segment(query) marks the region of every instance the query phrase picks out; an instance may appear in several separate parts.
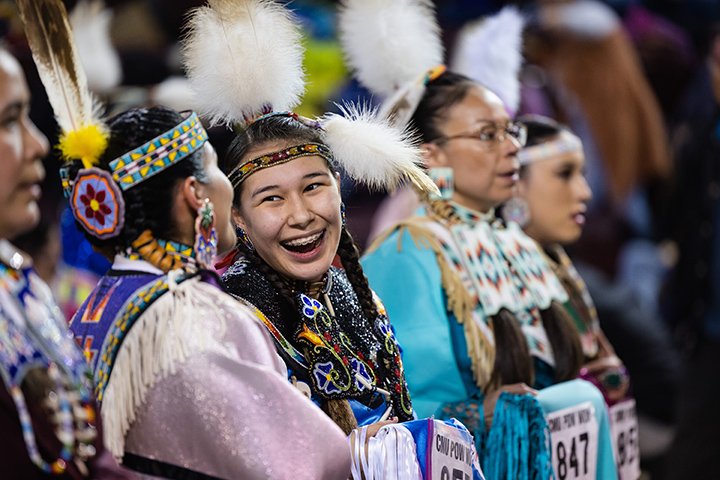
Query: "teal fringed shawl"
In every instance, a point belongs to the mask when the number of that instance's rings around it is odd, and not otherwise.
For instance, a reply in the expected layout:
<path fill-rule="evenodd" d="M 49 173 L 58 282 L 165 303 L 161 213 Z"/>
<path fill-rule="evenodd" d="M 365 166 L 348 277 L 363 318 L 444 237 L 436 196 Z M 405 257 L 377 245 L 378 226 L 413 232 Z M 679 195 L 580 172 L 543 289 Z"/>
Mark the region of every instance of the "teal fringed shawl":
<path fill-rule="evenodd" d="M 492 424 L 481 453 L 483 470 L 488 480 L 545 480 L 553 476 L 549 447 L 549 434 L 543 411 L 537 399 L 529 395 L 519 395 L 502 393 L 497 401 Z"/>
<path fill-rule="evenodd" d="M 537 399 L 529 395 L 521 395 L 502 393 L 497 401 L 491 429 L 486 432 L 481 398 L 447 404 L 437 412 L 437 417 L 445 419 L 456 418 L 466 425 L 473 435 L 483 471 L 487 480 L 546 480 L 553 477 L 552 466 L 549 449 L 549 434 L 543 410 Z"/>

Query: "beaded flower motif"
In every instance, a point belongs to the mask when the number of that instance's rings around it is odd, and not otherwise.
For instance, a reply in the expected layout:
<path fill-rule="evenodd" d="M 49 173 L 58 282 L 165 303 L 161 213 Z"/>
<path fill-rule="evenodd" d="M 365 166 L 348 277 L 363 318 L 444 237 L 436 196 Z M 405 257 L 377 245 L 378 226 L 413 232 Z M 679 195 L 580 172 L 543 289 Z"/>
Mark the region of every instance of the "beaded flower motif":
<path fill-rule="evenodd" d="M 75 217 L 87 232 L 96 237 L 102 239 L 110 238 L 119 235 L 124 222 L 124 203 L 122 195 L 117 185 L 112 179 L 108 172 L 95 168 L 81 170 L 77 175 L 70 200 L 71 207 Z"/>

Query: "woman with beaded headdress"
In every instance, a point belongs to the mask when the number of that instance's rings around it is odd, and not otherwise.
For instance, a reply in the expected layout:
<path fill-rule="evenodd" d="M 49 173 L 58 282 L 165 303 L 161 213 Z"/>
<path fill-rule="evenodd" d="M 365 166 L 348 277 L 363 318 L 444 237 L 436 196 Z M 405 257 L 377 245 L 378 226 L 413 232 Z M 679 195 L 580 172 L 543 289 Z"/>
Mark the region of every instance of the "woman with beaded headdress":
<path fill-rule="evenodd" d="M 286 372 L 253 308 L 224 293 L 211 266 L 216 250 L 230 250 L 235 240 L 230 214 L 232 187 L 217 165 L 217 156 L 196 113 L 181 114 L 163 107 L 130 109 L 103 124 L 96 116 L 74 53 L 64 8 L 59 1 L 29 2 L 25 21 L 32 40 L 32 51 L 62 130 L 59 147 L 66 162 L 60 174 L 75 220 L 95 248 L 114 258 L 112 267 L 73 318 L 71 328 L 92 367 L 108 448 L 126 467 L 151 476 L 166 478 L 346 478 L 349 472 L 348 445 L 340 430 L 286 381 Z M 59 57 L 46 50 L 49 41 Z"/>
<path fill-rule="evenodd" d="M 427 464 L 425 450 L 416 445 L 416 437 L 431 424 L 434 431 L 446 431 L 471 453 L 472 443 L 469 433 L 455 422 L 444 423 L 426 419 L 409 423 L 414 417 L 399 348 L 382 304 L 369 287 L 361 267 L 356 246 L 345 225 L 345 214 L 339 187 L 339 169 L 357 181 L 376 188 L 392 188 L 408 180 L 422 191 L 436 189 L 416 164 L 420 159 L 418 147 L 401 132 L 365 109 L 346 105 L 342 115 L 330 114 L 314 121 L 292 112 L 304 90 L 300 36 L 291 14 L 279 4 L 261 0 L 235 2 L 213 1 L 190 16 L 190 33 L 185 44 L 185 60 L 190 81 L 203 105 L 201 109 L 216 122 L 232 125 L 238 132 L 226 156 L 226 167 L 235 190 L 233 209 L 239 235 L 237 249 L 226 256 L 217 268 L 226 269 L 222 278 L 227 290 L 258 308 L 288 369 L 289 380 L 312 400 L 350 436 L 354 459 L 353 478 L 416 478 Z M 468 454 L 467 474 L 480 477 Z M 343 268 L 331 266 L 337 256 Z"/>
<path fill-rule="evenodd" d="M 390 97 L 382 108 L 395 122 L 412 126 L 419 134 L 430 176 L 445 187 L 440 198 L 421 195 L 422 203 L 417 215 L 394 226 L 371 246 L 363 264 L 372 285 L 384 299 L 404 349 L 407 378 L 416 409 L 421 415 L 458 416 L 473 432 L 484 472 L 488 478 L 546 478 L 554 472 L 562 478 L 568 470 L 565 440 L 577 435 L 592 439 L 582 460 L 573 464 L 592 478 L 615 478 L 606 409 L 600 393 L 593 385 L 576 379 L 582 360 L 577 331 L 563 308 L 568 296 L 533 241 L 514 224 L 503 224 L 494 217 L 494 208 L 511 197 L 518 175 L 517 155 L 525 139 L 525 128 L 511 121 L 505 105 L 494 92 L 472 79 L 439 66 L 444 56 L 429 1 L 345 0 L 341 16 L 342 37 L 347 56 L 360 81 L 372 91 Z M 522 21 L 517 12 L 507 11 L 479 26 L 495 32 L 485 40 L 514 37 L 514 48 L 494 43 L 475 45 L 503 58 L 493 75 L 503 78 L 501 68 L 517 72 Z M 557 419 L 567 416 L 589 419 L 580 430 L 569 430 Z M 370 14 L 381 21 L 367 22 Z M 548 452 L 548 429 L 552 443 Z"/>
<path fill-rule="evenodd" d="M 30 94 L 20 63 L 6 50 L 0 47 L 0 378 L 0 430 L 2 437 L 0 456 L 3 478 L 24 479 L 82 479 L 87 478 L 110 479 L 131 478 L 131 474 L 122 471 L 103 445 L 101 428 L 86 365 L 47 286 L 33 270 L 29 257 L 14 247 L 8 240 L 34 228 L 40 220 L 38 202 L 40 194 L 39 185 L 45 174 L 41 161 L 48 151 L 47 141 L 29 118 Z"/>

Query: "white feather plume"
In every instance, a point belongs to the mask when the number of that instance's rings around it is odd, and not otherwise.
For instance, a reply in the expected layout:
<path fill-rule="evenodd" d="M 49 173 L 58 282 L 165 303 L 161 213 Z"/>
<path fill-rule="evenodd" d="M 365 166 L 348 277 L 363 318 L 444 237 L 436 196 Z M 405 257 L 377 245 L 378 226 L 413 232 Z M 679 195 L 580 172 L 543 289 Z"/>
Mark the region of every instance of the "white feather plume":
<path fill-rule="evenodd" d="M 482 84 L 499 96 L 510 112 L 517 112 L 520 99 L 520 85 L 518 77 L 522 62 L 522 34 L 525 20 L 515 7 L 506 7 L 497 14 L 481 21 L 465 27 L 459 34 L 455 53 L 451 67 L 453 71 L 463 74 Z"/>
<path fill-rule="evenodd" d="M 151 96 L 154 104 L 163 105 L 178 111 L 189 110 L 195 110 L 197 102 L 194 91 L 191 87 L 187 78 L 179 76 L 172 76 L 158 84 L 152 89 Z"/>
<path fill-rule="evenodd" d="M 387 119 L 377 116 L 377 110 L 361 105 L 346 104 L 341 106 L 342 114 L 329 114 L 323 117 L 324 141 L 331 150 L 336 161 L 350 177 L 372 189 L 381 189 L 392 191 L 408 179 L 421 191 L 438 192 L 435 185 L 419 166 L 422 162 L 422 155 L 417 141 L 406 131 L 391 127 Z"/>
<path fill-rule="evenodd" d="M 293 109 L 299 103 L 305 87 L 302 64 L 303 50 L 301 43 L 301 34 L 292 14 L 285 7 L 268 0 L 209 0 L 209 6 L 201 7 L 193 11 L 188 21 L 189 33 L 184 42 L 183 54 L 186 71 L 192 87 L 195 92 L 201 114 L 208 116 L 212 124 L 230 124 L 242 122 L 257 115 L 269 105 L 276 111 Z"/>
<path fill-rule="evenodd" d="M 122 79 L 122 71 L 119 56 L 111 41 L 109 30 L 113 15 L 111 10 L 106 8 L 104 2 L 97 0 L 90 1 L 84 0 L 77 3 L 69 18 L 79 58 L 87 76 L 87 80 L 90 90 L 99 93 L 105 93 L 119 85 Z"/>
<path fill-rule="evenodd" d="M 436 21 L 432 2 L 428 0 L 343 0 L 339 16 L 339 26 L 340 38 L 347 61 L 355 73 L 356 77 L 363 85 L 374 93 L 387 97 L 403 86 L 434 66 L 443 63 L 444 52 L 441 40 L 441 33 Z"/>

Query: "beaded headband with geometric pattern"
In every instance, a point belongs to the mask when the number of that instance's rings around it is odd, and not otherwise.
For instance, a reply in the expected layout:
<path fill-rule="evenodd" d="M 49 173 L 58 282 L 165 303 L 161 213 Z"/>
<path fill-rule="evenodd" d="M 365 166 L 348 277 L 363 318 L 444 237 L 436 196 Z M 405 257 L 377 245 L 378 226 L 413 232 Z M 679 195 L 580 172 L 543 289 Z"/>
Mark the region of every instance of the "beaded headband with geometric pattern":
<path fill-rule="evenodd" d="M 124 222 L 124 201 L 121 190 L 125 191 L 148 179 L 191 155 L 203 146 L 208 137 L 197 115 L 192 111 L 182 122 L 160 135 L 109 163 L 110 171 L 95 167 L 80 169 L 73 180 L 70 176 L 70 166 L 65 166 L 60 169 L 60 176 L 64 193 L 69 202 L 74 216 L 87 233 L 101 239 L 107 239 L 120 235 Z"/>
<path fill-rule="evenodd" d="M 292 146 L 277 152 L 272 152 L 250 160 L 239 165 L 228 174 L 228 176 L 234 188 L 238 186 L 249 176 L 255 172 L 272 166 L 279 165 L 304 156 L 319 156 L 325 159 L 328 163 L 332 163 L 332 153 L 327 145 L 315 143 L 309 143 Z"/>
<path fill-rule="evenodd" d="M 114 160 L 109 163 L 113 178 L 123 191 L 127 190 L 187 157 L 202 147 L 207 140 L 208 136 L 196 113 L 192 112 L 182 123 L 131 151 Z"/>

